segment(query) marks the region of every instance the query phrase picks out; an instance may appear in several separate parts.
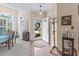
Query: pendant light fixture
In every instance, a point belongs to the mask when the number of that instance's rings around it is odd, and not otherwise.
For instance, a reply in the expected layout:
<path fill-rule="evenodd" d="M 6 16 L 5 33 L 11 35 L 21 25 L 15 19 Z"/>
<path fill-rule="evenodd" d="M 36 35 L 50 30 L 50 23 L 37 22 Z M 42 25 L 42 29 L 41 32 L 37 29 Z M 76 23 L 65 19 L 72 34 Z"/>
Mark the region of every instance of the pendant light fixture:
<path fill-rule="evenodd" d="M 42 13 L 42 9 L 41 11 L 42 5 L 40 5 L 40 10 L 39 14 L 41 15 Z"/>

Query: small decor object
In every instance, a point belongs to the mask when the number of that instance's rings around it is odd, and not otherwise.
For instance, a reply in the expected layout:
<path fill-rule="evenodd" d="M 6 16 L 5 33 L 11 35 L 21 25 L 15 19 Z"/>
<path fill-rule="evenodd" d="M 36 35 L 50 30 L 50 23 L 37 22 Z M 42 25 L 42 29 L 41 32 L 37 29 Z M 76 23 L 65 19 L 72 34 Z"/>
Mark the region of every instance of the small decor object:
<path fill-rule="evenodd" d="M 72 31 L 74 28 L 74 26 L 71 26 Z"/>
<path fill-rule="evenodd" d="M 71 25 L 71 17 L 73 16 L 69 15 L 67 16 L 62 16 L 61 23 L 61 25 Z"/>
<path fill-rule="evenodd" d="M 63 33 L 63 37 L 67 37 L 67 33 Z"/>
<path fill-rule="evenodd" d="M 36 23 L 36 27 L 39 28 L 40 28 L 40 23 Z"/>
<path fill-rule="evenodd" d="M 69 38 L 73 38 L 74 36 L 72 32 L 69 32 L 68 35 Z"/>

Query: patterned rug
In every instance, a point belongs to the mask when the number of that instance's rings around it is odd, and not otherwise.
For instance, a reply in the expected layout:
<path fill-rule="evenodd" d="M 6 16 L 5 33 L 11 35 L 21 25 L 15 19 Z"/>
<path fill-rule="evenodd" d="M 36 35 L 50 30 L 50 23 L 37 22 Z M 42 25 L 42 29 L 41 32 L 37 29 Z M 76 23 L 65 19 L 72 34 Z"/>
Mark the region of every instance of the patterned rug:
<path fill-rule="evenodd" d="M 35 47 L 43 48 L 47 43 L 45 41 L 41 40 L 36 40 L 38 41 L 33 41 L 32 45 Z"/>

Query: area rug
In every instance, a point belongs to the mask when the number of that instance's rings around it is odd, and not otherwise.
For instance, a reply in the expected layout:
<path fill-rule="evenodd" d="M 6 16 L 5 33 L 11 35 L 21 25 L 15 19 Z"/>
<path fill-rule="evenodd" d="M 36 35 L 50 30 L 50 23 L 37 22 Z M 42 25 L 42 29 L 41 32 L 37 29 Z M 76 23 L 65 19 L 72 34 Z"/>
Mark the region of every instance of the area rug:
<path fill-rule="evenodd" d="M 47 43 L 45 41 L 41 40 L 36 40 L 38 41 L 33 41 L 32 44 L 35 48 L 36 47 L 43 48 Z"/>

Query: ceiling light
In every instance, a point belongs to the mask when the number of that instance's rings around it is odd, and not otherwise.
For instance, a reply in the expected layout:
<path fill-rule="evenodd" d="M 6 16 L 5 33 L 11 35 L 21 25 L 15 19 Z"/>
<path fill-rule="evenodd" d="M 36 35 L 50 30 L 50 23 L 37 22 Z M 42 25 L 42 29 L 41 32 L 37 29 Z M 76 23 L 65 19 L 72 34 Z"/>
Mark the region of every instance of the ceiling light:
<path fill-rule="evenodd" d="M 40 10 L 39 14 L 41 15 L 42 13 Z"/>
<path fill-rule="evenodd" d="M 40 4 L 40 11 L 39 13 L 41 16 L 42 12 L 41 7 L 42 7 Z"/>

